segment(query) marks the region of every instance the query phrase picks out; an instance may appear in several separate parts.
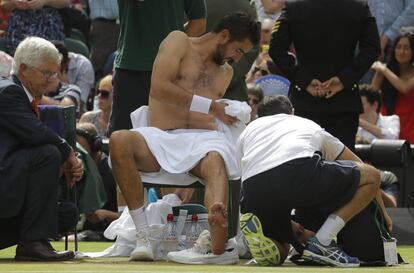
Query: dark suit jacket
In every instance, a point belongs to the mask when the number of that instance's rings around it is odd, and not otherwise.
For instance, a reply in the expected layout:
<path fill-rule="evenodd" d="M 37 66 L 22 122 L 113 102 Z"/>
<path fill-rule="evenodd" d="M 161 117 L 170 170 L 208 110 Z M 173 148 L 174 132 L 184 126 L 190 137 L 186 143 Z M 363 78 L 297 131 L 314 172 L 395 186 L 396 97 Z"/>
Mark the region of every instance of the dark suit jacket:
<path fill-rule="evenodd" d="M 29 175 L 30 167 L 27 161 L 27 151 L 32 147 L 48 144 L 55 145 L 59 150 L 61 154 L 62 162 L 67 159 L 71 149 L 64 139 L 61 138 L 37 118 L 29 100 L 20 82 L 17 77 L 13 76 L 12 79 L 0 78 L 0 209 L 0 218 L 14 217 L 18 214 L 24 202 L 26 187 Z"/>
<path fill-rule="evenodd" d="M 300 111 L 323 112 L 363 112 L 357 85 L 359 80 L 377 58 L 380 52 L 379 37 L 375 20 L 372 16 L 366 1 L 358 0 L 287 0 L 279 20 L 274 24 L 269 53 L 274 61 L 286 75 L 291 82 L 289 95 L 295 108 Z M 314 78 L 323 82 L 334 76 L 338 76 L 344 86 L 343 90 L 330 99 L 312 97 L 305 89 Z M 297 65 L 287 52 L 292 42 L 295 48 L 297 59 Z M 358 55 L 354 54 L 359 44 Z"/>

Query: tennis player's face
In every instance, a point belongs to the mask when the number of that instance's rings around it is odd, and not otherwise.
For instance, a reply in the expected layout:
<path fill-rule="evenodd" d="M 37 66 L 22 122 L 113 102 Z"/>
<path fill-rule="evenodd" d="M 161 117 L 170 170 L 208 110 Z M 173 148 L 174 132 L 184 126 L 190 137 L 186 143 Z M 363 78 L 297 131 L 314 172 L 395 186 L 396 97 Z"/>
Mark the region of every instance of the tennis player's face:
<path fill-rule="evenodd" d="M 252 43 L 246 38 L 245 40 L 241 41 L 233 41 L 227 42 L 223 44 L 218 45 L 216 49 L 213 53 L 213 61 L 218 65 L 222 65 L 226 62 L 233 61 L 237 62 L 241 59 L 244 54 L 250 51 L 253 47 Z"/>

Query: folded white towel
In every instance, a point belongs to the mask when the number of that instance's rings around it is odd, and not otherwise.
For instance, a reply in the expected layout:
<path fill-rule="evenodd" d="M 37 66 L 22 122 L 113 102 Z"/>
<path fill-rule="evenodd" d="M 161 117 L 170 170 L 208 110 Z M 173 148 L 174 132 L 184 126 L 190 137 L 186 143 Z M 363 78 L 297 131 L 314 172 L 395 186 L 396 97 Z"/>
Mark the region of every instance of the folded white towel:
<path fill-rule="evenodd" d="M 145 139 L 149 148 L 160 165 L 162 169 L 160 172 L 152 173 L 141 173 L 143 181 L 151 183 L 188 185 L 200 179 L 187 173 L 209 152 L 216 151 L 221 155 L 225 163 L 227 173 L 230 179 L 238 179 L 240 176 L 240 169 L 235 157 L 235 146 L 238 137 L 245 127 L 250 118 L 250 114 L 251 108 L 244 102 L 223 99 L 219 101 L 227 103 L 225 110 L 227 114 L 237 117 L 240 120 L 230 127 L 217 119 L 218 131 L 207 130 L 181 129 L 164 131 L 154 127 L 146 127 L 148 124 L 148 106 L 143 106 L 131 113 L 131 119 L 133 127 L 132 131 L 140 133 Z"/>
<path fill-rule="evenodd" d="M 216 100 L 222 102 L 229 104 L 225 107 L 225 113 L 228 115 L 235 117 L 239 120 L 240 124 L 246 125 L 250 120 L 251 107 L 245 102 L 238 101 L 226 99 L 219 99 L 221 100 Z"/>

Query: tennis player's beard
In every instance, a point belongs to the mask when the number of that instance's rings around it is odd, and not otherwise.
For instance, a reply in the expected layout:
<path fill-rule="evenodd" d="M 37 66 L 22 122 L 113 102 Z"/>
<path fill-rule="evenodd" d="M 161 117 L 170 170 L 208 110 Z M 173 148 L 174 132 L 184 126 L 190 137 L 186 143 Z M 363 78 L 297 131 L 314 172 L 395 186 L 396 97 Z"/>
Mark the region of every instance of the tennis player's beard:
<path fill-rule="evenodd" d="M 224 53 L 225 49 L 224 45 L 219 45 L 213 53 L 212 60 L 213 58 L 213 62 L 220 66 L 224 64 L 225 62 Z"/>

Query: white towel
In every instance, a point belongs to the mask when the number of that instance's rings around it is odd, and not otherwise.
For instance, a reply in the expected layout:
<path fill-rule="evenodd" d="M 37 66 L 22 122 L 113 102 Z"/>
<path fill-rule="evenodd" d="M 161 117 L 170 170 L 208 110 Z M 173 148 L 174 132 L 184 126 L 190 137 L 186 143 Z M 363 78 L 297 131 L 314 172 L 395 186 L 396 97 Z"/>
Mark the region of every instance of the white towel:
<path fill-rule="evenodd" d="M 237 118 L 240 121 L 235 125 L 238 126 L 243 125 L 245 126 L 250 120 L 251 107 L 245 102 L 238 101 L 226 99 L 220 99 L 219 102 L 223 102 L 227 104 L 228 104 L 225 108 L 225 112 L 226 114 Z"/>
<path fill-rule="evenodd" d="M 187 173 L 209 152 L 216 151 L 221 155 L 224 161 L 229 179 L 239 179 L 240 175 L 240 169 L 235 157 L 235 145 L 238 137 L 245 127 L 247 122 L 249 121 L 251 108 L 244 102 L 228 100 L 223 99 L 219 101 L 227 103 L 225 110 L 229 115 L 235 116 L 240 120 L 233 125 L 229 126 L 216 119 L 218 131 L 191 129 L 180 129 L 164 131 L 154 127 L 146 127 L 148 124 L 148 106 L 143 106 L 131 113 L 131 119 L 133 127 L 132 131 L 140 133 L 145 139 L 149 148 L 160 165 L 162 169 L 160 172 L 152 173 L 141 173 L 143 181 L 151 183 L 162 184 L 188 185 L 200 179 Z"/>

